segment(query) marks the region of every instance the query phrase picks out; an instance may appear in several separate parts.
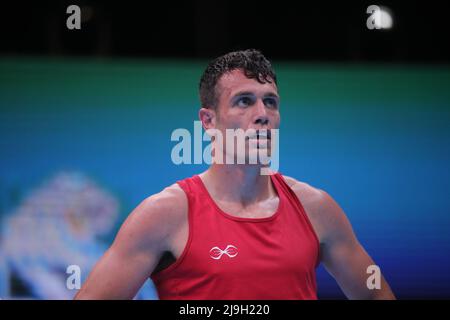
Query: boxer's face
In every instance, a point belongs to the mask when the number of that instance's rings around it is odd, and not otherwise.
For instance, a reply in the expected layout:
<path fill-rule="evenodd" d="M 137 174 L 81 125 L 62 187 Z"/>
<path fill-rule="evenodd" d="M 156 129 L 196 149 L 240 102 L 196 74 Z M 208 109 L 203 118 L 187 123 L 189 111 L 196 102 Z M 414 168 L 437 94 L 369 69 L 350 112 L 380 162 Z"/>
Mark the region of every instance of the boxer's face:
<path fill-rule="evenodd" d="M 203 121 L 206 129 L 212 128 L 220 130 L 224 138 L 224 146 L 226 142 L 226 129 L 253 129 L 257 130 L 264 129 L 268 131 L 279 128 L 280 121 L 279 104 L 279 98 L 277 88 L 274 82 L 261 84 L 257 80 L 247 78 L 242 70 L 233 70 L 232 72 L 224 74 L 219 80 L 216 89 L 218 97 L 218 105 L 215 110 L 209 109 L 206 111 L 212 119 L 208 124 Z M 260 136 L 258 138 L 254 137 L 247 140 L 247 147 L 250 152 L 263 148 L 268 148 L 270 153 L 271 142 L 269 136 L 267 139 Z M 249 155 L 246 151 L 246 159 Z"/>

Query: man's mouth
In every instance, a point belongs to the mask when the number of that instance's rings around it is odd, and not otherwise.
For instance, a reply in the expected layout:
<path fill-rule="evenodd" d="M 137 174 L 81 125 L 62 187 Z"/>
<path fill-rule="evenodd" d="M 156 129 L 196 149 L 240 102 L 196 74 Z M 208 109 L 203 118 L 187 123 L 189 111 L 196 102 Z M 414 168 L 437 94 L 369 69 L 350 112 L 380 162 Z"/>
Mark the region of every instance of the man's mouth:
<path fill-rule="evenodd" d="M 261 140 L 265 139 L 270 140 L 271 138 L 271 130 L 259 130 L 254 133 L 254 134 L 247 136 L 247 139 Z"/>

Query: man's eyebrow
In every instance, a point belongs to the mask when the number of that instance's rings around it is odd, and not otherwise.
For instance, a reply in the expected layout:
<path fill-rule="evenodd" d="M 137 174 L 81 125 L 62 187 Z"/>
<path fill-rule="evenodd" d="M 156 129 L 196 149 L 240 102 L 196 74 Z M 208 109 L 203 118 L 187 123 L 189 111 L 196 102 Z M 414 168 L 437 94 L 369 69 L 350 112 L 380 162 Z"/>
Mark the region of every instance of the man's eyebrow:
<path fill-rule="evenodd" d="M 249 91 L 240 91 L 238 92 L 232 96 L 232 99 L 241 96 L 255 96 L 255 94 L 253 92 Z M 279 97 L 276 93 L 272 92 L 267 92 L 262 96 L 267 97 L 272 97 L 279 98 Z"/>
<path fill-rule="evenodd" d="M 250 95 L 254 96 L 255 94 L 249 91 L 240 91 L 238 92 L 231 97 L 234 98 L 240 96 L 250 96 Z"/>
<path fill-rule="evenodd" d="M 276 94 L 272 92 L 269 92 L 265 94 L 264 97 L 272 97 L 279 98 L 278 94 Z"/>

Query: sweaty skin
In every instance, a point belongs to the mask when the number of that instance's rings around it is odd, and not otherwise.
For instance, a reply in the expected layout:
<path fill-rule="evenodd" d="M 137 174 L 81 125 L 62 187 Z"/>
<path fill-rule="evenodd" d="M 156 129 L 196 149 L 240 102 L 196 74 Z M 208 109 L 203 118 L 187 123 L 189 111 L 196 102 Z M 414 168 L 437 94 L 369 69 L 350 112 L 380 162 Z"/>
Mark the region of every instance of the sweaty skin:
<path fill-rule="evenodd" d="M 120 229 L 113 243 L 96 265 L 75 298 L 80 299 L 132 299 L 159 263 L 164 253 L 169 252 L 176 258 L 180 257 L 188 238 L 188 205 L 185 193 L 177 184 L 173 184 L 160 192 L 145 199 L 133 210 Z M 375 264 L 358 241 L 344 212 L 339 206 L 326 192 L 289 177 L 283 176 L 301 202 L 319 239 L 321 261 L 329 273 L 334 277 L 346 296 L 351 299 L 396 299 L 383 276 L 380 289 L 368 289 L 366 283 L 368 277 L 367 266 Z M 218 83 L 220 93 L 218 108 L 202 108 L 198 113 L 205 129 L 213 128 L 223 131 L 228 128 L 257 129 L 279 129 L 280 117 L 277 98 L 275 103 L 273 97 L 279 97 L 275 83 L 260 83 L 253 79 L 248 79 L 240 69 L 222 75 Z M 279 200 L 268 176 L 260 175 L 260 165 L 246 165 L 212 164 L 208 170 L 199 175 L 213 199 L 222 210 L 239 217 L 262 218 L 270 216 L 277 210 Z M 250 98 L 238 98 L 242 92 L 249 94 Z"/>

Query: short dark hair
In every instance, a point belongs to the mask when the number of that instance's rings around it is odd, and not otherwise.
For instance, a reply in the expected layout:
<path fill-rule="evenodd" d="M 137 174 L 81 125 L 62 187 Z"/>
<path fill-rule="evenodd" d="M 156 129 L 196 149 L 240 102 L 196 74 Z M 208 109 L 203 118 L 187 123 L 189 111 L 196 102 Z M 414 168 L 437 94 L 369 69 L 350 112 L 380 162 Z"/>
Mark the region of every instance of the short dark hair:
<path fill-rule="evenodd" d="M 201 106 L 205 108 L 216 108 L 218 103 L 218 95 L 216 91 L 217 82 L 223 74 L 239 69 L 242 69 L 247 78 L 256 80 L 261 83 L 277 83 L 276 75 L 271 64 L 260 51 L 253 49 L 247 49 L 249 50 L 237 51 L 228 53 L 217 58 L 210 62 L 206 68 L 201 78 L 199 85 L 199 90 Z"/>

